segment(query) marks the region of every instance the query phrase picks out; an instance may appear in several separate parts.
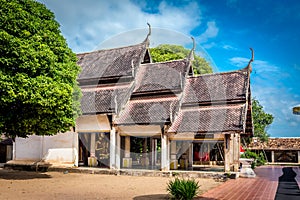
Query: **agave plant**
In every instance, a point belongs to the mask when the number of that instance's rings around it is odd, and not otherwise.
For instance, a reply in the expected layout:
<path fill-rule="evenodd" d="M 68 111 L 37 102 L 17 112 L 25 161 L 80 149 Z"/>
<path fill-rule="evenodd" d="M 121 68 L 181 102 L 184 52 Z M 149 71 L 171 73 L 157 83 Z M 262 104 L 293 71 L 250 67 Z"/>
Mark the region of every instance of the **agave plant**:
<path fill-rule="evenodd" d="M 167 190 L 173 199 L 186 200 L 191 200 L 195 197 L 197 196 L 200 185 L 193 179 L 183 179 L 175 178 L 174 180 L 170 180 L 167 186 Z"/>

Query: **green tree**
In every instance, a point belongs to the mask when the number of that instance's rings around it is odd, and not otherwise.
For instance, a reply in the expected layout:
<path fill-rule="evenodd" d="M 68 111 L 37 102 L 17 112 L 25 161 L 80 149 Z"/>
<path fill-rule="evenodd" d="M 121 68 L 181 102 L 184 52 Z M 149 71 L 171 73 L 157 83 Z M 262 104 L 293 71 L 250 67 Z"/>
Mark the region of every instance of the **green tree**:
<path fill-rule="evenodd" d="M 166 44 L 163 44 L 151 49 L 150 50 L 153 62 L 160 62 L 172 60 L 181 59 L 185 58 L 189 55 L 190 51 L 189 49 L 185 49 L 183 46 Z M 194 60 L 192 64 L 194 72 L 195 75 L 200 74 L 213 73 L 212 68 L 208 62 L 203 58 L 199 56 L 195 55 Z"/>
<path fill-rule="evenodd" d="M 59 25 L 55 20 L 55 15 L 42 4 L 31 0 L 1 0 L 0 9 L 0 118 L 0 132 L 12 137 L 18 136 L 25 137 L 32 134 L 41 135 L 51 135 L 69 130 L 75 123 L 75 118 L 79 112 L 79 100 L 81 93 L 76 81 L 80 68 L 76 63 L 77 57 L 67 45 L 66 41 L 60 32 Z"/>
<path fill-rule="evenodd" d="M 252 110 L 254 129 L 254 136 L 260 138 L 260 140 L 264 142 L 268 141 L 269 135 L 267 132 L 267 129 L 272 122 L 273 122 L 274 118 L 271 114 L 266 113 L 263 109 L 263 107 L 259 102 L 257 99 L 253 98 L 252 101 Z"/>

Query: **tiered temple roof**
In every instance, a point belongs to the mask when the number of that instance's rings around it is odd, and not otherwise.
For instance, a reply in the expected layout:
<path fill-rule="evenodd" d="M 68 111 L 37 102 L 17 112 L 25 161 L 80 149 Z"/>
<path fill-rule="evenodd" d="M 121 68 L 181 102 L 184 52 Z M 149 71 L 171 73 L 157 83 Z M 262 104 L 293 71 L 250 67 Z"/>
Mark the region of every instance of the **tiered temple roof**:
<path fill-rule="evenodd" d="M 118 113 L 122 107 L 129 99 L 132 92 L 134 79 L 137 71 L 141 63 L 146 63 L 151 61 L 150 56 L 147 46 L 149 42 L 145 41 L 142 43 L 126 47 L 122 47 L 118 48 L 101 50 L 77 55 L 78 59 L 78 64 L 83 68 L 77 80 L 81 86 L 83 96 L 81 100 L 81 109 L 83 114 L 107 114 Z"/>
<path fill-rule="evenodd" d="M 116 119 L 112 122 L 114 126 L 125 125 L 149 125 L 154 124 L 170 126 L 168 133 L 173 134 L 188 133 L 218 133 L 222 132 L 247 133 L 252 133 L 252 123 L 250 99 L 249 65 L 246 69 L 231 72 L 196 76 L 190 76 L 191 66 L 191 58 L 172 61 L 156 63 L 151 63 L 151 58 L 148 48 L 148 43 L 145 39 L 143 43 L 126 47 L 97 51 L 89 53 L 78 54 L 79 59 L 78 64 L 82 67 L 82 71 L 78 78 L 83 93 L 83 97 L 81 101 L 81 106 L 83 114 L 116 114 Z"/>
<path fill-rule="evenodd" d="M 179 112 L 168 132 L 171 133 L 212 133 L 231 132 L 244 133 L 246 126 L 247 102 L 249 92 L 248 70 L 240 70 L 226 73 L 210 74 L 187 78 L 183 94 L 182 104 Z"/>
<path fill-rule="evenodd" d="M 134 94 L 139 95 L 146 93 L 165 92 L 170 92 L 174 93 L 181 92 L 183 88 L 183 83 L 187 75 L 187 71 L 189 67 L 189 61 L 185 59 L 181 60 L 171 61 L 159 63 L 154 63 L 142 64 L 137 75 L 136 79 L 136 83 L 134 91 Z"/>
<path fill-rule="evenodd" d="M 120 125 L 145 124 L 149 125 L 154 124 L 159 124 L 161 125 L 170 123 L 172 116 L 178 109 L 179 100 L 183 87 L 185 77 L 186 77 L 190 67 L 190 62 L 186 59 L 178 60 L 161 63 L 154 63 L 142 64 L 139 69 L 136 76 L 135 89 L 134 89 L 129 102 L 114 123 Z"/>
<path fill-rule="evenodd" d="M 178 105 L 178 97 L 173 95 L 166 95 L 164 96 L 141 97 L 130 100 L 123 111 L 121 112 L 120 116 L 116 119 L 115 124 L 122 125 L 132 125 L 136 124 L 141 125 L 154 125 L 152 124 L 158 125 L 168 123 L 170 123 L 170 117 L 171 113 L 174 113 Z"/>
<path fill-rule="evenodd" d="M 139 44 L 125 47 L 110 49 L 101 50 L 87 53 L 77 54 L 78 60 L 77 64 L 81 66 L 82 70 L 78 78 L 79 83 L 82 85 L 96 85 L 102 80 L 111 80 L 123 78 L 133 78 L 140 64 L 146 62 L 150 62 L 149 51 L 148 53 L 147 42 L 144 42 Z"/>

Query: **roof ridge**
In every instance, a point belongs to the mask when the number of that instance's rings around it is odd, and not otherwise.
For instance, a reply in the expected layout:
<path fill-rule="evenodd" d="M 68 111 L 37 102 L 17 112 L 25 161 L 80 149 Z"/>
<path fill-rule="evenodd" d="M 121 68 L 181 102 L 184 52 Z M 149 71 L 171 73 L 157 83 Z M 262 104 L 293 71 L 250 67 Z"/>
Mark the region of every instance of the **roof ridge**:
<path fill-rule="evenodd" d="M 200 74 L 196 76 L 191 76 L 187 78 L 197 78 L 205 76 L 209 76 L 220 75 L 224 75 L 234 73 L 246 73 L 246 71 L 242 69 L 238 69 L 240 70 L 235 70 L 227 72 L 210 73 L 208 74 Z"/>
<path fill-rule="evenodd" d="M 115 50 L 128 48 L 136 46 L 139 46 L 146 45 L 147 48 L 147 45 L 145 41 L 142 42 L 137 44 L 132 44 L 132 45 L 117 47 L 104 49 L 94 50 L 96 51 L 91 51 L 79 53 L 75 54 L 78 55 L 84 55 L 88 54 L 101 52 L 106 51 Z"/>
<path fill-rule="evenodd" d="M 142 67 L 142 65 L 157 64 L 164 64 L 173 62 L 177 61 L 175 62 L 184 61 L 189 61 L 185 58 L 181 59 L 172 60 L 157 62 L 149 63 L 145 63 L 141 64 Z"/>

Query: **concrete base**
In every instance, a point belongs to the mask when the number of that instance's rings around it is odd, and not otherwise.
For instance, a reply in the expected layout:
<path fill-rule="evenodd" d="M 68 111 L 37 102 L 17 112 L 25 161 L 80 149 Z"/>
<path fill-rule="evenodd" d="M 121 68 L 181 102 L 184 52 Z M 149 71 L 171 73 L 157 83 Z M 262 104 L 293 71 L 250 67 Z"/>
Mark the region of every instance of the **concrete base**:
<path fill-rule="evenodd" d="M 40 171 L 44 172 L 48 171 L 48 169 L 52 165 L 46 162 L 40 161 L 42 162 L 36 161 L 10 161 L 4 164 L 4 169 L 16 170 L 31 171 Z"/>

